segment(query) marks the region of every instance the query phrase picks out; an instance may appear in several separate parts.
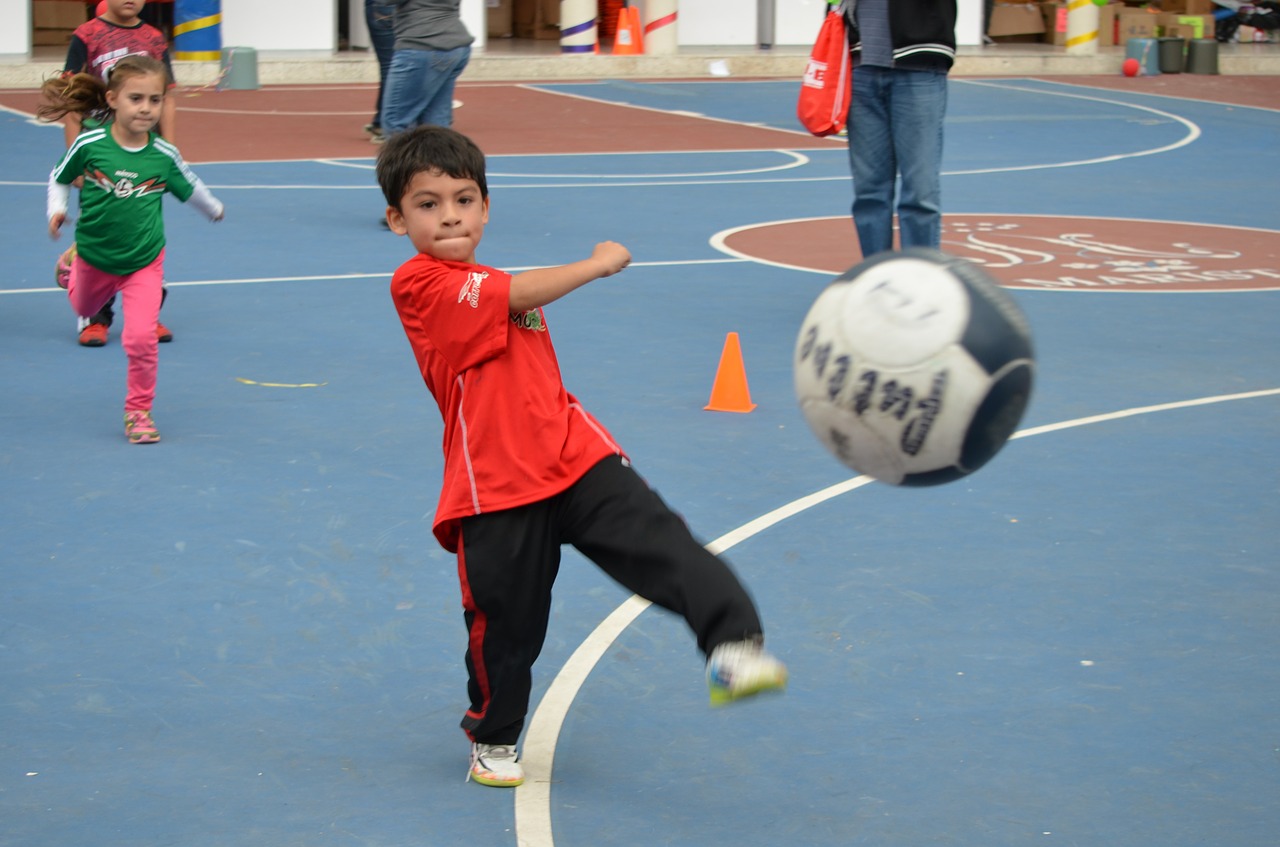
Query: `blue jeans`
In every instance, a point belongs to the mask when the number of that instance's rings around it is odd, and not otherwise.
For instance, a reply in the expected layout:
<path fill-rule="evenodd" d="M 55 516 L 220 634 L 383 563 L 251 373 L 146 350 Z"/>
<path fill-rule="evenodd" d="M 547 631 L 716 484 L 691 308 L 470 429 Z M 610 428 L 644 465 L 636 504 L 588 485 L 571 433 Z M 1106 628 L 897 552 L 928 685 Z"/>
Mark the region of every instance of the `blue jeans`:
<path fill-rule="evenodd" d="M 394 50 L 395 35 L 394 30 L 394 4 L 369 0 L 365 1 L 365 16 L 372 46 L 379 64 L 379 88 L 375 112 L 371 122 L 374 127 L 381 127 L 381 113 L 386 83 Z"/>
<path fill-rule="evenodd" d="M 407 49 L 395 51 L 387 80 L 381 117 L 384 134 L 388 136 L 424 124 L 448 127 L 452 125 L 452 106 L 455 83 L 469 61 L 471 50 L 469 45 L 445 51 L 432 51 Z"/>
<path fill-rule="evenodd" d="M 864 258 L 893 248 L 893 227 L 895 183 L 901 175 L 896 207 L 901 247 L 939 247 L 941 232 L 940 180 L 943 148 L 943 126 L 947 97 L 947 77 L 946 72 L 859 66 L 854 69 L 851 101 L 848 118 L 849 151 L 855 199 L 851 210 Z"/>

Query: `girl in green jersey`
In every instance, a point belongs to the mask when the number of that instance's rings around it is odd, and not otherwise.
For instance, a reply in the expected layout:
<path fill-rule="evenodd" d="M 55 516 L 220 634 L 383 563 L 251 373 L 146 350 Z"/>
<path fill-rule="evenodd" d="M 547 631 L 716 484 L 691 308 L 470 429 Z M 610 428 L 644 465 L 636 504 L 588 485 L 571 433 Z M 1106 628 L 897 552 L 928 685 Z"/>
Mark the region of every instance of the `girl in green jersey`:
<path fill-rule="evenodd" d="M 128 358 L 125 433 L 131 443 L 152 443 L 161 439 L 150 414 L 155 392 L 158 352 L 156 329 L 161 301 L 165 242 L 161 199 L 166 192 L 191 203 L 212 221 L 222 220 L 224 207 L 183 161 L 177 149 L 155 133 L 165 98 L 167 74 L 162 63 L 144 56 L 129 56 L 117 62 L 107 82 L 89 74 L 48 80 L 41 89 L 45 100 L 38 115 L 54 121 L 71 112 L 82 114 L 106 111 L 109 116 L 104 124 L 80 133 L 49 176 L 47 212 L 50 236 L 57 239 L 66 220 L 71 184 L 79 177 L 84 177 L 75 232 L 77 249 L 66 285 L 73 310 L 80 316 L 92 316 L 112 296 L 119 295 L 126 319 L 121 341 Z"/>

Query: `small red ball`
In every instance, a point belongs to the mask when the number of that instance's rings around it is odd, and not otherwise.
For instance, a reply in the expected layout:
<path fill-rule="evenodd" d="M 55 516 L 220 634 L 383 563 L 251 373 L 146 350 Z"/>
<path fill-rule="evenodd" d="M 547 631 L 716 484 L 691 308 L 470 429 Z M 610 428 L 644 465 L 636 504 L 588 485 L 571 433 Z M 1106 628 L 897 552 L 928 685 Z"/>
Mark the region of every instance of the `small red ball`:
<path fill-rule="evenodd" d="M 1134 77 L 1138 75 L 1141 67 L 1139 61 L 1135 58 L 1127 58 L 1122 65 L 1123 74 L 1127 77 Z"/>

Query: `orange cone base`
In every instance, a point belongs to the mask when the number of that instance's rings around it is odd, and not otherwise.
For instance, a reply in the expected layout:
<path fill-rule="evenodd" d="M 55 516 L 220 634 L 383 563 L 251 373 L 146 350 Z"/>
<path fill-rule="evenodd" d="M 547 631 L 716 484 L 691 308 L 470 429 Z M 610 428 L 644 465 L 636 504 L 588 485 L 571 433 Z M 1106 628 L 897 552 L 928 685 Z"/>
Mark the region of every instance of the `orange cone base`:
<path fill-rule="evenodd" d="M 727 336 L 709 401 L 703 410 L 724 412 L 747 413 L 755 409 L 757 405 L 751 402 L 738 334 L 730 331 Z"/>

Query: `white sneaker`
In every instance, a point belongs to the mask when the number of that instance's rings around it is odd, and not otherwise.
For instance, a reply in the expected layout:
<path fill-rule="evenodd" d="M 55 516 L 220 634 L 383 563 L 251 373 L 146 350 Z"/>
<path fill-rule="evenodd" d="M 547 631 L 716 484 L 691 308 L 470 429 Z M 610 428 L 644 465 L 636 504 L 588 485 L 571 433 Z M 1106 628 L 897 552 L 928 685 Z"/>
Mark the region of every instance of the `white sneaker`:
<path fill-rule="evenodd" d="M 707 680 L 710 691 L 710 704 L 717 707 L 764 691 L 784 689 L 787 681 L 787 671 L 785 665 L 764 650 L 761 638 L 755 638 L 739 641 L 724 643 L 714 648 L 707 662 Z"/>
<path fill-rule="evenodd" d="M 515 745 L 504 745 L 472 743 L 470 759 L 470 766 L 467 778 L 483 785 L 498 787 L 515 787 L 524 783 L 524 771 L 518 760 L 518 753 Z"/>

